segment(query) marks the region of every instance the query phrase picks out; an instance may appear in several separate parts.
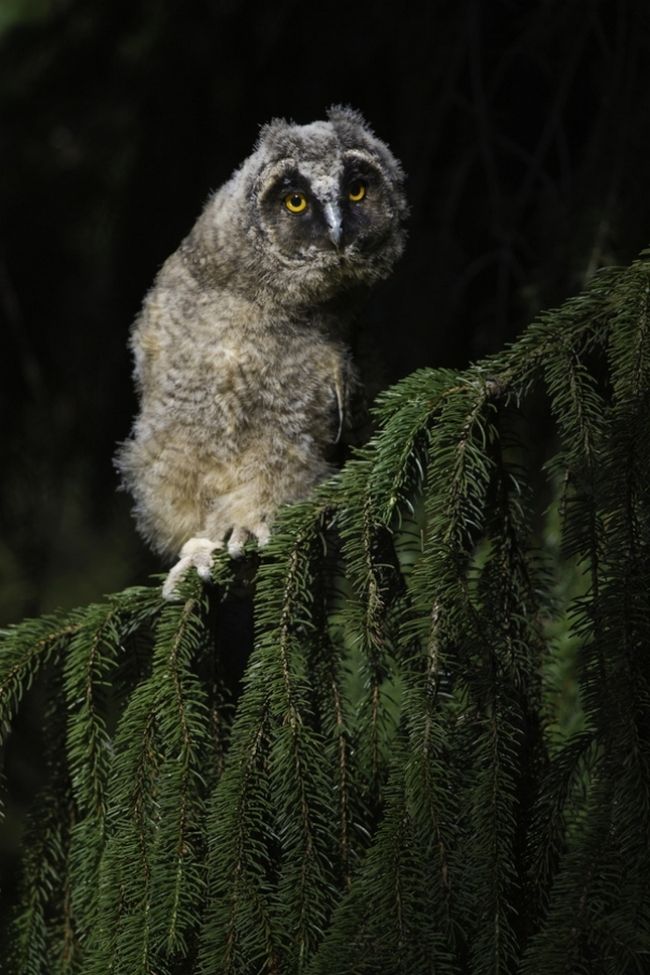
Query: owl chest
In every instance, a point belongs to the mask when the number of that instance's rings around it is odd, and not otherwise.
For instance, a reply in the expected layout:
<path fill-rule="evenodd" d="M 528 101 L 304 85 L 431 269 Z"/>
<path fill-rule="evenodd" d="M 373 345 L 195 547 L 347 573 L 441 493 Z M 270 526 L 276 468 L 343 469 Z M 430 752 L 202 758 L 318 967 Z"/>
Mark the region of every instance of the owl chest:
<path fill-rule="evenodd" d="M 224 344 L 214 351 L 211 365 L 212 377 L 204 388 L 206 407 L 213 411 L 214 427 L 224 426 L 230 433 L 240 437 L 259 434 L 260 429 L 268 428 L 292 438 L 306 434 L 327 441 L 331 435 L 329 428 L 336 409 L 337 385 L 344 366 L 345 350 L 314 335 L 306 337 L 288 335 L 283 341 L 269 340 L 232 345 Z"/>

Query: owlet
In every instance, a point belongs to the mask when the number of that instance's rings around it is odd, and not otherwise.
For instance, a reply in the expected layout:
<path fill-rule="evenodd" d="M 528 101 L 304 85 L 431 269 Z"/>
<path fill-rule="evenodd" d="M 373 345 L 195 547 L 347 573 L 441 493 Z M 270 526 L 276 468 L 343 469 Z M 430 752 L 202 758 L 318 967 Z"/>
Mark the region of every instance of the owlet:
<path fill-rule="evenodd" d="M 207 579 L 214 550 L 224 546 L 236 557 L 249 537 L 265 545 L 279 506 L 300 499 L 333 471 L 333 447 L 350 435 L 352 404 L 359 382 L 346 340 L 360 297 L 371 284 L 387 276 L 404 248 L 406 208 L 401 165 L 355 110 L 333 106 L 325 120 L 301 126 L 277 119 L 262 128 L 255 150 L 209 200 L 189 234 L 161 268 L 133 328 L 131 342 L 140 407 L 130 438 L 120 446 L 116 463 L 134 500 L 138 530 L 160 554 L 181 556 L 166 580 L 164 594 L 171 597 L 181 575 L 192 565 Z"/>

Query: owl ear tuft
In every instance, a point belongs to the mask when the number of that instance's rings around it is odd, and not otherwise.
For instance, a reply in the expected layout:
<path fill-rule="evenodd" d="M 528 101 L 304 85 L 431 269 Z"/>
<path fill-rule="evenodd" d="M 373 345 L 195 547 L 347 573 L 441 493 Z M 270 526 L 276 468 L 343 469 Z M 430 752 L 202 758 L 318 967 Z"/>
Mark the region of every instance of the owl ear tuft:
<path fill-rule="evenodd" d="M 268 122 L 264 124 L 260 127 L 255 149 L 259 149 L 264 144 L 271 144 L 286 135 L 288 130 L 296 124 L 292 121 L 281 117 L 274 117 Z"/>
<path fill-rule="evenodd" d="M 371 127 L 358 110 L 346 105 L 332 105 L 327 111 L 327 117 L 337 132 L 342 142 L 354 145 L 364 145 L 379 158 L 397 188 L 402 187 L 405 177 L 401 164 L 392 153 L 387 144 L 377 137 Z M 400 207 L 405 215 L 407 211 L 405 200 L 400 196 Z"/>
<path fill-rule="evenodd" d="M 345 129 L 351 134 L 362 130 L 364 134 L 374 136 L 374 132 L 366 121 L 361 112 L 349 105 L 338 104 L 334 104 L 327 109 L 327 119 L 338 129 Z"/>

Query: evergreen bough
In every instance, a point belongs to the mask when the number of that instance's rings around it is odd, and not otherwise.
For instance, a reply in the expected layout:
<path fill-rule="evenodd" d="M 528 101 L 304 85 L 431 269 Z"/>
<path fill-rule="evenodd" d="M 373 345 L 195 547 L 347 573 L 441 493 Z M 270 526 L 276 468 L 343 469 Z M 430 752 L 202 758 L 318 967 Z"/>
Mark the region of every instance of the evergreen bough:
<path fill-rule="evenodd" d="M 3 632 L 0 650 L 0 726 L 5 736 L 30 684 L 44 681 L 49 702 L 44 718 L 50 772 L 25 841 L 22 892 L 3 944 L 5 969 L 23 975 L 175 975 L 285 975 L 554 973 L 628 975 L 650 968 L 650 251 L 631 266 L 599 271 L 580 296 L 539 317 L 512 347 L 462 372 L 422 369 L 380 396 L 375 438 L 307 501 L 285 508 L 256 574 L 256 641 L 238 695 L 224 673 L 215 618 L 233 586 L 233 566 L 220 555 L 209 592 L 194 575 L 183 582 L 180 602 L 165 604 L 158 587 L 129 589 L 99 604 L 22 623 Z M 583 720 L 571 728 L 558 723 L 555 681 L 567 646 L 574 647 Z M 555 455 L 540 459 L 535 425 L 553 417 Z M 561 546 L 550 552 L 548 521 L 561 524 Z M 540 518 L 541 496 L 552 514 Z"/>

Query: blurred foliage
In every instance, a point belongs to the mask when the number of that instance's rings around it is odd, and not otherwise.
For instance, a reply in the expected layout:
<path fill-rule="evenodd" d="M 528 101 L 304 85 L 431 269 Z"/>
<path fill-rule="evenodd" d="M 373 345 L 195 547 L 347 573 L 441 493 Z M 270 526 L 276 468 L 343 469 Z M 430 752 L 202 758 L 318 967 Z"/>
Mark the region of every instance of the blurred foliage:
<path fill-rule="evenodd" d="M 44 18 L 50 15 L 55 5 L 51 0 L 4 0 L 0 10 L 0 35 L 17 24 L 25 23 Z"/>

